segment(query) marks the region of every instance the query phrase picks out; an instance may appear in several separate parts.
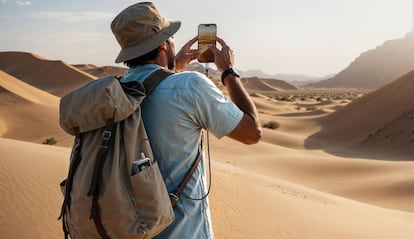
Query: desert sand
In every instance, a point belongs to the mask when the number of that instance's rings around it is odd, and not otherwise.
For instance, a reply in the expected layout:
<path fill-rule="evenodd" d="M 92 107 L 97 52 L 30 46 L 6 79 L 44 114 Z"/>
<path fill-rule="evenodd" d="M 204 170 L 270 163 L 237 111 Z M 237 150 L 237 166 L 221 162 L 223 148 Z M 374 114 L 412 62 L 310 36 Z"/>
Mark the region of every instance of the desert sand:
<path fill-rule="evenodd" d="M 404 129 L 395 140 L 390 140 L 377 130 L 386 128 L 385 132 L 401 132 L 400 125 L 410 125 L 410 109 L 402 105 L 414 105 L 411 89 L 403 90 L 414 83 L 413 73 L 398 80 L 399 87 L 391 84 L 371 93 L 332 91 L 291 91 L 259 92 L 252 89 L 265 89 L 269 86 L 251 84 L 248 89 L 257 107 L 263 124 L 274 122 L 274 129 L 263 128 L 263 140 L 256 145 L 246 146 L 227 138 L 217 139 L 210 137 L 212 168 L 212 190 L 209 198 L 212 209 L 213 222 L 216 238 L 279 238 L 283 239 L 302 238 L 356 239 L 363 238 L 388 239 L 393 238 L 412 238 L 414 234 L 414 157 L 410 150 L 414 145 L 413 135 L 405 132 L 414 129 Z M 0 68 L 0 185 L 0 236 L 7 239 L 34 238 L 51 239 L 62 237 L 61 224 L 57 219 L 63 198 L 60 192 L 59 184 L 67 175 L 72 138 L 59 127 L 59 94 L 73 89 L 74 84 L 57 90 L 53 77 L 42 80 L 42 87 L 30 84 L 12 72 Z M 369 130 L 360 124 L 358 134 L 346 134 L 349 130 L 345 118 L 376 122 Z M 54 72 L 73 71 L 73 67 L 62 63 L 54 64 Z M 55 138 L 56 145 L 41 144 L 47 138 Z M 30 72 L 37 69 L 26 69 L 20 76 L 29 79 Z M 403 151 L 385 151 L 388 144 Z M 383 118 L 378 118 L 377 111 L 387 115 Z M 364 151 L 364 142 L 369 145 L 369 151 Z M 367 103 L 372 111 L 366 112 Z M 383 94 L 392 96 L 384 100 Z M 372 150 L 383 153 L 373 155 Z M 8 65 L 9 70 L 18 66 Z M 49 61 L 36 57 L 37 61 Z M 342 138 L 346 138 L 348 143 L 343 143 Z M 370 137 L 369 143 L 363 140 Z M 258 80 L 255 84 L 264 83 Z"/>

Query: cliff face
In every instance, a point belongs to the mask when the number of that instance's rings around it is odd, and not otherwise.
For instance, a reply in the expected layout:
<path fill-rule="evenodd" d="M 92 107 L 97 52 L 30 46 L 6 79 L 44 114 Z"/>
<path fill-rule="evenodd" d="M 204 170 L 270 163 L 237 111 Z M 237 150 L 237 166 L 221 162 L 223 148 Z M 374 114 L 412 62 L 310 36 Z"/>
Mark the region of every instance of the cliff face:
<path fill-rule="evenodd" d="M 401 39 L 387 41 L 383 44 L 374 49 L 364 52 L 357 58 L 345 69 L 332 78 L 316 83 L 308 85 L 309 87 L 324 88 L 347 88 L 370 89 L 377 89 L 395 80 L 414 69 L 414 32 L 411 32 Z"/>

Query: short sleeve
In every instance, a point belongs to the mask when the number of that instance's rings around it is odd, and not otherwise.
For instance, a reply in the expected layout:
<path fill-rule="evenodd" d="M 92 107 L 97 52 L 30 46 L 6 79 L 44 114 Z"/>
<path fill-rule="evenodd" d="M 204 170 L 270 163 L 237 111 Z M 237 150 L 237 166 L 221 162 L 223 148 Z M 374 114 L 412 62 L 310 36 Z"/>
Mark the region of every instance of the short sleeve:
<path fill-rule="evenodd" d="M 196 117 L 201 127 L 213 133 L 218 138 L 228 135 L 232 131 L 233 131 L 240 122 L 244 114 L 237 106 L 222 93 L 212 81 L 203 75 L 197 74 L 199 76 L 197 80 L 197 86 L 195 87 L 196 95 Z"/>

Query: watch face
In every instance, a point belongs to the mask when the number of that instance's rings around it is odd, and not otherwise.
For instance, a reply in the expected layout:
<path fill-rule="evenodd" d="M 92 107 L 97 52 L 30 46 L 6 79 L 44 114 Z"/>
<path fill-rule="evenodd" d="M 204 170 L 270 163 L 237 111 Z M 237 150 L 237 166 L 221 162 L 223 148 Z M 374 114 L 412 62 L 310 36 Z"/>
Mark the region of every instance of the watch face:
<path fill-rule="evenodd" d="M 240 74 L 239 73 L 236 69 L 232 68 L 231 69 L 233 70 L 232 74 L 234 74 L 238 77 L 240 77 Z"/>
<path fill-rule="evenodd" d="M 229 68 L 228 71 L 227 75 L 232 74 L 237 75 L 235 76 L 240 77 L 240 74 L 237 72 L 238 71 L 233 68 Z"/>

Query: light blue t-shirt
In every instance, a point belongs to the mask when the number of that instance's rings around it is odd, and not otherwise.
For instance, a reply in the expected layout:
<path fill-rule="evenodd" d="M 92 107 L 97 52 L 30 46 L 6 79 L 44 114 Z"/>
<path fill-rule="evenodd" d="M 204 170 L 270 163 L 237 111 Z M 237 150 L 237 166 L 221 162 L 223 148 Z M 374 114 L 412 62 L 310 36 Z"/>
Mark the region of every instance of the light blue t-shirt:
<path fill-rule="evenodd" d="M 207 77 L 200 73 L 187 71 L 174 74 L 166 78 L 157 86 L 146 100 L 143 110 L 143 119 L 152 148 L 169 192 L 173 191 L 183 179 L 196 158 L 201 138 L 202 129 L 206 129 L 219 138 L 227 135 L 238 125 L 242 118 L 243 113 L 236 105 L 223 95 L 221 91 Z M 174 209 L 175 217 L 173 224 L 155 238 L 182 239 L 207 239 L 214 238 L 211 221 L 208 200 L 191 200 L 182 195 Z M 203 159 L 184 190 L 184 194 L 192 198 L 200 198 L 206 194 L 207 188 L 203 153 Z M 125 82 L 134 81 L 143 82 L 148 76 L 161 67 L 154 64 L 150 64 L 130 69 L 121 81 Z"/>

